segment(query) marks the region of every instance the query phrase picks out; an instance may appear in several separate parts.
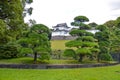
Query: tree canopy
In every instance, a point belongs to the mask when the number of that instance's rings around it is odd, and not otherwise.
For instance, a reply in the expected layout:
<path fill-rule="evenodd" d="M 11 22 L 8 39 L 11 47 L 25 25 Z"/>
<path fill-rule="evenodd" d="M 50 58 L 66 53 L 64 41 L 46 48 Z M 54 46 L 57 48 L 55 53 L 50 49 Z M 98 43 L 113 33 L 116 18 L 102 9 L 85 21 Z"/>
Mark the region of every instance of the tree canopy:
<path fill-rule="evenodd" d="M 21 44 L 22 48 L 21 46 L 20 51 L 23 55 L 24 54 L 32 53 L 34 56 L 34 61 L 36 64 L 38 54 L 40 57 L 38 57 L 42 60 L 47 59 L 49 59 L 50 53 L 51 51 L 50 44 L 48 36 L 50 31 L 47 26 L 46 26 L 42 24 L 36 24 L 34 25 L 33 25 L 27 33 L 24 33 L 27 35 L 23 35 L 23 37 L 17 41 L 19 42 L 17 43 Z"/>
<path fill-rule="evenodd" d="M 32 3 L 32 0 L 1 0 L 0 3 L 1 6 L 0 7 L 1 8 L 0 13 L 0 19 L 4 21 L 2 22 L 4 22 L 6 26 L 4 27 L 7 27 L 3 29 L 6 29 L 7 32 L 5 36 L 4 34 L 4 37 L 8 36 L 12 38 L 11 39 L 7 39 L 7 43 L 6 41 L 7 44 L 10 40 L 13 41 L 17 39 L 19 35 L 21 35 L 22 30 L 24 29 L 26 25 L 25 26 L 24 20 L 24 16 L 23 15 L 25 11 L 24 12 L 25 8 L 25 4 L 28 3 Z"/>
<path fill-rule="evenodd" d="M 74 21 L 81 22 L 88 22 L 90 20 L 85 16 L 76 16 L 74 19 Z"/>
<path fill-rule="evenodd" d="M 98 39 L 98 43 L 100 47 L 100 52 L 98 56 L 98 61 L 103 60 L 109 60 L 107 61 L 112 60 L 112 58 L 110 54 L 110 48 L 111 44 L 110 37 L 110 31 L 109 31 L 107 26 L 101 25 L 100 25 L 96 28 L 99 29 L 99 33 L 98 31 L 95 35 L 96 39 Z"/>

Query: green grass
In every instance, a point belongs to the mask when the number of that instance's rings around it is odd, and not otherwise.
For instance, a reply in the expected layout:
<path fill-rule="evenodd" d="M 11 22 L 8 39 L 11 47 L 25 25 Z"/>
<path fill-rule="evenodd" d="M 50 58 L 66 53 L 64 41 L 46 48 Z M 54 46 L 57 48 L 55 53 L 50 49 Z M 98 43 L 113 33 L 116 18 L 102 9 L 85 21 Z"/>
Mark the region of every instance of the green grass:
<path fill-rule="evenodd" d="M 44 70 L 40 69 L 0 69 L 0 80 L 119 80 L 120 78 L 120 65 L 116 65 L 118 66 L 105 67 L 91 68 L 87 68 L 71 69 L 48 69 Z"/>
<path fill-rule="evenodd" d="M 21 57 L 23 58 L 18 58 L 8 59 L 4 59 L 0 60 L 0 64 L 33 64 L 34 62 L 33 63 L 33 58 L 29 57 Z M 37 63 L 38 64 L 78 64 L 80 63 L 76 60 L 60 60 L 54 59 L 42 61 L 41 62 L 38 58 Z M 90 60 L 89 62 L 85 61 L 85 62 L 82 63 L 90 63 Z"/>
<path fill-rule="evenodd" d="M 0 64 L 29 64 L 33 63 L 33 58 L 29 57 L 21 57 L 23 58 L 18 58 L 6 59 L 2 59 L 0 60 Z"/>
<path fill-rule="evenodd" d="M 92 61 L 86 60 L 81 63 L 76 60 L 71 60 L 73 59 L 69 60 L 63 60 L 53 59 L 42 61 L 41 62 L 38 58 L 37 63 L 38 64 L 88 64 L 95 63 L 93 64 L 98 63 L 96 61 Z M 0 64 L 33 64 L 34 62 L 33 63 L 33 58 L 31 57 L 21 57 L 23 58 L 19 58 L 7 59 L 2 59 L 0 60 Z M 100 63 L 115 63 L 117 63 L 113 61 L 109 61 L 107 62 L 107 61 L 104 61 Z"/>
<path fill-rule="evenodd" d="M 66 46 L 65 48 L 65 43 L 69 41 L 70 40 L 52 40 L 51 42 L 51 46 L 53 50 L 63 50 L 67 48 Z"/>

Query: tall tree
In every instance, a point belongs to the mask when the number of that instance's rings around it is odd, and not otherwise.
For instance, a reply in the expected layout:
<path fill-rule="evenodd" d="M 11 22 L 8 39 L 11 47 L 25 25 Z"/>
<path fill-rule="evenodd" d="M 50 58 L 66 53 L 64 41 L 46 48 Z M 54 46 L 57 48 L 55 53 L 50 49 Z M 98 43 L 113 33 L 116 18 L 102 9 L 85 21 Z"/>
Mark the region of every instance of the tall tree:
<path fill-rule="evenodd" d="M 1 57 L 4 56 L 6 57 L 3 57 L 3 58 L 7 57 L 5 58 L 12 58 L 14 57 L 12 56 L 17 57 L 18 52 L 17 49 L 18 48 L 16 43 L 14 42 L 18 39 L 19 39 L 21 34 L 24 29 L 26 29 L 26 24 L 24 22 L 24 17 L 23 15 L 26 10 L 27 14 L 29 11 L 31 14 L 32 10 L 28 9 L 30 10 L 28 11 L 27 12 L 24 4 L 30 3 L 33 1 L 31 0 L 0 0 L 0 49 L 1 47 L 0 52 Z"/>
<path fill-rule="evenodd" d="M 120 63 L 120 21 L 120 17 L 118 17 L 114 22 L 115 26 L 109 28 L 111 33 L 112 33 L 111 39 L 112 37 L 111 41 L 112 39 L 112 48 L 111 48 L 113 53 L 115 53 L 119 53 L 119 54 L 117 54 L 118 56 L 118 60 Z"/>
<path fill-rule="evenodd" d="M 100 31 L 95 34 L 96 39 L 98 39 L 98 43 L 100 47 L 98 48 L 100 48 L 100 52 L 98 56 L 98 62 L 101 60 L 109 60 L 107 61 L 112 60 L 112 58 L 110 54 L 111 43 L 110 38 L 110 33 L 109 29 L 105 26 L 104 25 L 100 25 L 96 28 Z"/>
<path fill-rule="evenodd" d="M 0 12 L 0 19 L 3 20 L 3 21 L 6 25 L 7 34 L 5 34 L 13 39 L 11 40 L 16 40 L 16 39 L 20 34 L 22 30 L 25 26 L 24 22 L 24 18 L 23 14 L 25 11 L 24 12 L 25 8 L 24 4 L 26 3 L 30 3 L 33 1 L 31 0 L 1 0 L 0 3 L 0 9 L 1 7 Z"/>

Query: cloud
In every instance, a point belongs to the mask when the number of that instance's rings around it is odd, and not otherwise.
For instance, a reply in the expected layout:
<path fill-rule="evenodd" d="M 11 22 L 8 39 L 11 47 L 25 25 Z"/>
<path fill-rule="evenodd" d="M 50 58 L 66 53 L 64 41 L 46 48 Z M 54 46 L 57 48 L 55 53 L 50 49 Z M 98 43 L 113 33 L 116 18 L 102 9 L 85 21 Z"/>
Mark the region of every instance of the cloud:
<path fill-rule="evenodd" d="M 119 16 L 120 6 L 120 1 L 118 0 L 34 0 L 34 3 L 32 5 L 33 9 L 33 13 L 32 16 L 28 17 L 30 16 L 26 17 L 25 21 L 26 20 L 30 19 L 28 18 L 34 19 L 38 22 L 36 23 L 42 23 L 50 27 L 55 25 L 59 23 L 63 23 L 66 22 L 69 26 L 72 21 L 73 21 L 74 17 L 79 15 L 83 15 L 89 18 L 90 22 L 95 22 L 99 24 L 105 23 L 104 22 L 109 20 L 114 19 L 118 16 Z"/>
<path fill-rule="evenodd" d="M 120 8 L 120 1 L 118 0 L 114 0 L 109 3 L 111 4 L 109 4 L 113 11 L 114 10 L 119 10 Z"/>

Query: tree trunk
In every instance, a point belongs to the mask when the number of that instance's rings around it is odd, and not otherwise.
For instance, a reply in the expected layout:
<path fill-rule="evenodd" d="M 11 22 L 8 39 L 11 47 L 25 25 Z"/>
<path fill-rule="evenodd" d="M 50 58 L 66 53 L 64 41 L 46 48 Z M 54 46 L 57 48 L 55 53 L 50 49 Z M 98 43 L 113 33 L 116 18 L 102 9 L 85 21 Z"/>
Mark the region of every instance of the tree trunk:
<path fill-rule="evenodd" d="M 36 65 L 37 59 L 37 52 L 35 52 L 34 55 L 34 62 Z"/>
<path fill-rule="evenodd" d="M 79 62 L 82 62 L 83 60 L 83 55 L 80 54 L 79 57 Z"/>
<path fill-rule="evenodd" d="M 100 62 L 100 54 L 98 54 L 97 58 L 97 62 Z"/>

